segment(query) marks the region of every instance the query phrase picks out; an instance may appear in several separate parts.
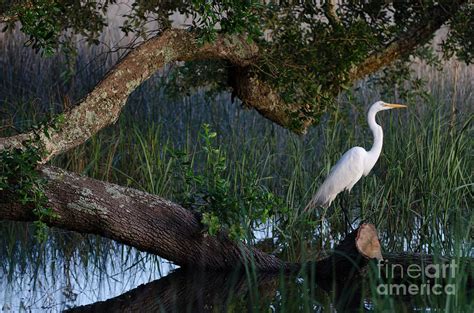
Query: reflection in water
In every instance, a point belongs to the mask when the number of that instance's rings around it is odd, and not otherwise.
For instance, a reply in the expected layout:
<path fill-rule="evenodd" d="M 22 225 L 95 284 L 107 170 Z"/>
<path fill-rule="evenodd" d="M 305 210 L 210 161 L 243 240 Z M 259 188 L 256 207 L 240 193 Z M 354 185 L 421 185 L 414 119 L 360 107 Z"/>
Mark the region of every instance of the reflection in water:
<path fill-rule="evenodd" d="M 98 242 L 88 242 L 90 251 L 83 251 L 81 247 L 75 246 L 79 241 L 75 234 L 60 232 L 62 237 L 73 236 L 71 242 L 57 243 L 54 234 L 45 246 L 30 244 L 24 242 L 13 244 L 11 250 L 4 240 L 0 255 L 2 267 L 0 271 L 0 308 L 6 312 L 56 312 L 78 307 L 72 311 L 87 312 L 134 311 L 197 312 L 244 311 L 265 312 L 277 310 L 281 312 L 316 311 L 330 307 L 345 306 L 360 307 L 360 288 L 356 287 L 354 296 L 345 288 L 331 290 L 331 282 L 325 281 L 315 282 L 314 272 L 295 274 L 256 274 L 251 272 L 239 271 L 232 273 L 208 273 L 178 269 L 170 274 L 175 267 L 163 260 L 113 242 L 102 239 Z M 67 256 L 62 249 L 67 250 L 66 246 L 73 246 L 72 253 Z M 86 236 L 80 239 L 86 242 L 93 239 Z M 360 284 L 356 281 L 349 284 L 354 287 Z"/>
<path fill-rule="evenodd" d="M 446 298 L 438 297 L 428 303 L 424 299 L 417 297 L 397 297 L 383 303 L 373 304 L 370 294 L 368 281 L 358 276 L 335 279 L 331 278 L 323 280 L 317 277 L 315 267 L 296 273 L 254 273 L 242 270 L 229 273 L 202 272 L 189 270 L 179 269 L 165 277 L 138 287 L 119 296 L 105 301 L 74 308 L 68 311 L 77 313 L 94 312 L 227 312 L 362 312 L 370 311 L 381 312 L 410 312 L 414 311 L 429 312 L 445 312 Z"/>
<path fill-rule="evenodd" d="M 360 307 L 361 299 L 361 290 L 359 281 L 349 281 L 340 288 L 332 288 L 331 281 L 316 281 L 315 270 L 297 274 L 256 274 L 251 271 L 242 271 L 231 273 L 209 273 L 187 271 L 180 269 L 170 273 L 175 268 L 161 259 L 105 239 L 55 230 L 44 245 L 38 244 L 27 231 L 22 237 L 18 229 L 14 229 L 15 236 L 8 236 L 11 226 L 25 227 L 20 223 L 0 222 L 4 235 L 0 240 L 0 308 L 6 312 L 57 312 L 73 308 L 77 311 L 107 312 L 114 311 L 137 311 L 196 312 L 243 311 L 266 312 L 270 311 L 289 312 L 311 312 L 333 307 Z"/>
<path fill-rule="evenodd" d="M 44 245 L 38 244 L 27 231 L 21 237 L 18 229 L 14 229 L 15 223 L 2 222 L 0 228 L 5 236 L 0 237 L 0 309 L 5 312 L 57 312 L 69 309 L 73 312 L 269 312 L 344 312 L 381 311 L 392 312 L 396 305 L 402 313 L 415 309 L 423 311 L 435 311 L 445 307 L 447 300 L 445 296 L 427 297 L 392 297 L 380 296 L 374 291 L 379 281 L 369 277 L 378 271 L 376 267 L 369 271 L 368 279 L 341 277 L 342 270 L 339 265 L 335 270 L 326 270 L 319 262 L 317 268 L 311 263 L 307 270 L 296 273 L 280 273 L 268 274 L 242 270 L 231 273 L 204 272 L 180 269 L 159 258 L 102 238 L 55 230 Z M 470 306 L 472 293 L 461 290 L 465 295 L 466 308 Z M 392 263 L 397 264 L 407 260 L 403 259 Z M 465 286 L 465 282 L 460 281 L 458 286 Z M 11 230 L 15 236 L 9 236 Z M 334 278 L 333 273 L 340 275 Z"/>
<path fill-rule="evenodd" d="M 167 275 L 175 266 L 164 260 L 155 256 L 140 252 L 133 248 L 127 247 L 109 240 L 92 236 L 84 236 L 74 233 L 55 230 L 44 245 L 38 244 L 31 236 L 31 229 L 25 229 L 21 223 L 1 222 L 0 229 L 4 235 L 0 239 L 0 312 L 57 312 L 65 309 L 112 298 L 140 285 Z M 8 236 L 10 230 L 16 236 Z M 19 231 L 16 226 L 23 228 L 23 232 Z"/>
<path fill-rule="evenodd" d="M 240 271 L 229 273 L 194 272 L 180 269 L 165 277 L 137 288 L 115 298 L 73 309 L 67 312 L 235 312 L 270 312 L 274 311 L 283 312 L 320 312 L 330 308 L 342 311 L 360 310 L 361 302 L 361 280 L 357 279 L 334 285 L 329 281 L 324 281 L 309 283 L 311 275 L 306 273 L 295 275 L 280 273 L 271 274 L 265 273 L 251 274 Z M 333 299 L 329 298 L 332 292 Z"/>

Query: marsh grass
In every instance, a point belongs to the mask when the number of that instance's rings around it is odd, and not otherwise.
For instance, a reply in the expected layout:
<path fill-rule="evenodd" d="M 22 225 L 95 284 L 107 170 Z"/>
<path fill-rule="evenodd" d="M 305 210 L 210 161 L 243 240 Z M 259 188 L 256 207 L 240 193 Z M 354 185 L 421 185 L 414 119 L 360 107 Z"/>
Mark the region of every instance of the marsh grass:
<path fill-rule="evenodd" d="M 239 103 L 232 103 L 229 93 L 223 92 L 210 99 L 202 90 L 190 95 L 171 98 L 164 92 L 162 73 L 158 73 L 134 92 L 118 122 L 96 135 L 86 143 L 53 160 L 52 164 L 93 177 L 136 188 L 177 201 L 182 198 L 183 187 L 176 178 L 178 162 L 171 151 L 180 151 L 188 157 L 197 174 L 205 168 L 199 131 L 205 122 L 217 132 L 217 146 L 226 155 L 226 177 L 237 199 L 242 185 L 249 184 L 247 172 L 255 173 L 257 182 L 282 199 L 288 213 L 274 216 L 266 228 L 261 228 L 257 239 L 268 237 L 278 239 L 267 249 L 293 261 L 314 257 L 319 249 L 329 249 L 345 235 L 341 209 L 343 205 L 349 207 L 355 223 L 366 221 L 374 223 L 379 230 L 384 249 L 391 252 L 406 251 L 445 255 L 461 258 L 474 255 L 472 243 L 474 222 L 473 209 L 473 69 L 449 60 L 440 73 L 423 64 L 415 65 L 415 73 L 426 80 L 427 97 L 415 96 L 408 100 L 409 110 L 382 112 L 377 118 L 384 128 L 384 145 L 382 154 L 372 173 L 357 184 L 351 194 L 338 197 L 332 209 L 326 213 L 327 220 L 301 221 L 301 211 L 333 165 L 346 150 L 355 145 L 371 148 L 372 138 L 365 121 L 366 108 L 388 91 L 375 89 L 369 82 L 363 82 L 339 98 L 338 105 L 331 116 L 327 116 L 304 137 L 299 137 L 265 120 L 255 112 L 242 109 Z M 2 278 L 12 282 L 26 272 L 39 282 L 67 269 L 80 274 L 78 280 L 87 280 L 111 284 L 110 277 L 122 268 L 152 271 L 148 278 L 156 278 L 170 270 L 159 259 L 101 238 L 54 230 L 45 244 L 38 244 L 32 236 L 31 226 L 16 223 L 0 222 Z M 85 94 L 113 63 L 117 56 L 108 55 L 102 60 L 103 50 L 82 50 L 73 64 L 79 75 L 64 82 L 63 78 L 68 69 L 60 67 L 64 60 L 40 59 L 11 40 L 4 40 L 0 59 L 3 63 L 0 82 L 0 107 L 5 119 L 12 114 L 15 126 L 21 130 L 49 117 Z M 461 292 L 454 297 L 444 299 L 443 306 L 452 312 L 473 307 L 472 300 Z M 395 300 L 379 297 L 371 291 L 370 296 L 376 309 L 395 309 Z M 396 86 L 388 92 L 394 95 L 386 101 L 399 101 Z M 428 297 L 420 306 L 429 308 L 436 299 Z M 466 283 L 460 279 L 455 281 L 460 291 Z M 280 310 L 291 312 L 290 304 Z M 309 299 L 303 306 L 309 310 Z M 309 283 L 303 288 L 314 288 Z M 25 64 L 29 71 L 23 74 Z M 118 266 L 114 260 L 122 260 Z M 94 267 L 96 272 L 88 273 Z"/>

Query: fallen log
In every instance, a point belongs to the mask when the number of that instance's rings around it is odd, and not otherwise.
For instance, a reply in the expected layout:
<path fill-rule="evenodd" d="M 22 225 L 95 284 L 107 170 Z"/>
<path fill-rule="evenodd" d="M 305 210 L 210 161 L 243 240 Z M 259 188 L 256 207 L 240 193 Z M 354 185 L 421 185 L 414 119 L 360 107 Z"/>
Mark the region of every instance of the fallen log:
<path fill-rule="evenodd" d="M 269 272 L 250 273 L 237 269 L 227 272 L 210 272 L 187 269 L 179 269 L 160 279 L 140 286 L 114 298 L 70 309 L 69 313 L 113 312 L 226 312 L 231 308 L 235 311 L 248 311 L 250 304 L 253 311 L 263 312 L 276 303 L 281 304 L 283 301 L 286 308 L 290 313 L 293 307 L 297 312 L 305 303 L 306 299 L 311 299 L 312 303 L 320 304 L 320 309 L 324 310 L 323 304 L 328 303 L 339 312 L 361 310 L 364 301 L 375 289 L 367 287 L 372 284 L 380 285 L 384 281 L 374 281 L 368 278 L 369 267 L 365 266 L 371 261 L 357 253 L 351 255 L 357 259 L 343 257 L 342 250 L 350 246 L 351 238 L 360 233 L 360 229 L 350 234 L 328 257 L 321 260 L 309 262 L 295 272 Z M 387 255 L 382 264 L 401 264 L 406 267 L 415 264 L 438 264 L 440 260 L 430 255 L 401 253 Z M 419 304 L 410 295 L 392 294 L 409 311 L 420 309 Z M 344 260 L 348 261 L 361 271 L 356 271 L 347 277 L 348 272 L 343 269 L 348 267 Z M 432 309 L 443 309 L 444 301 L 426 304 Z M 302 288 L 302 280 L 307 282 L 307 288 Z M 448 258 L 443 258 L 442 264 L 446 264 Z M 461 292 L 472 293 L 468 288 Z M 472 259 L 464 261 L 472 264 Z M 258 298 L 252 298 L 256 293 Z M 366 225 L 368 229 L 373 225 Z"/>
<path fill-rule="evenodd" d="M 467 257 L 456 258 L 444 256 L 437 256 L 421 253 L 413 253 L 404 252 L 400 253 L 384 253 L 384 262 L 378 265 L 378 272 L 380 276 L 386 280 L 389 280 L 395 283 L 414 283 L 418 284 L 425 283 L 428 279 L 432 283 L 436 283 L 442 285 L 451 284 L 456 281 L 464 280 L 467 289 L 474 289 L 474 259 Z"/>
<path fill-rule="evenodd" d="M 47 182 L 45 186 L 45 193 L 48 199 L 48 205 L 58 217 L 44 221 L 50 226 L 85 233 L 100 235 L 134 247 L 140 250 L 158 255 L 182 267 L 188 267 L 218 270 L 234 269 L 240 265 L 253 267 L 260 271 L 277 272 L 283 270 L 298 270 L 299 265 L 287 263 L 272 255 L 263 252 L 254 247 L 232 240 L 225 234 L 221 233 L 216 236 L 210 236 L 205 232 L 198 215 L 158 196 L 106 182 L 93 179 L 50 166 L 44 166 L 38 169 Z M 359 259 L 381 258 L 380 247 L 374 226 L 368 224 L 364 224 L 346 238 L 341 245 L 340 256 L 346 254 L 350 256 L 332 259 L 325 267 L 342 266 L 351 270 L 352 258 Z M 33 212 L 33 206 L 23 205 L 17 201 L 15 195 L 0 190 L 0 219 L 20 221 L 33 221 L 37 218 Z"/>
<path fill-rule="evenodd" d="M 347 280 L 359 274 L 363 268 L 367 265 L 369 260 L 374 259 L 379 261 L 383 260 L 380 244 L 375 226 L 371 224 L 361 224 L 358 228 L 347 235 L 344 239 L 333 251 L 330 256 L 320 260 L 308 262 L 305 266 L 310 268 L 314 268 L 317 277 L 323 279 L 343 281 Z"/>
<path fill-rule="evenodd" d="M 298 264 L 290 264 L 290 271 L 252 273 L 252 269 L 245 270 L 238 265 L 228 272 L 220 272 L 198 271 L 191 269 L 180 269 L 158 280 L 138 287 L 114 298 L 74 308 L 66 311 L 79 313 L 96 312 L 227 312 L 230 306 L 236 311 L 248 309 L 248 303 L 252 303 L 252 309 L 259 312 L 268 310 L 268 306 L 275 298 L 279 289 L 284 288 L 288 298 L 302 299 L 298 281 L 302 279 L 308 280 L 309 285 L 315 284 L 324 292 L 315 295 L 320 298 L 327 297 L 327 292 L 334 291 L 336 298 L 332 299 L 336 308 L 340 311 L 361 306 L 362 295 L 361 290 L 362 279 L 359 273 L 367 264 L 371 257 L 381 257 L 380 248 L 374 226 L 370 224 L 364 224 L 348 235 L 345 240 L 338 245 L 332 254 L 325 259 L 309 262 L 310 266 L 302 266 Z M 258 293 L 258 304 L 251 298 L 254 293 Z M 318 303 L 323 303 L 328 301 L 322 300 Z M 294 294 L 293 298 L 287 294 Z"/>

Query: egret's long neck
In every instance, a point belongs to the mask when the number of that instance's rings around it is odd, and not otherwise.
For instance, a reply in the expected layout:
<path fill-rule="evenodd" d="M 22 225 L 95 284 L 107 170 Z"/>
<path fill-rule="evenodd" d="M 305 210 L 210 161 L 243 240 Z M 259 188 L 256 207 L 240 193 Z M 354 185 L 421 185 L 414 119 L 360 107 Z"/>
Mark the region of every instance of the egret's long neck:
<path fill-rule="evenodd" d="M 381 126 L 377 124 L 375 118 L 377 111 L 373 110 L 369 110 L 368 115 L 368 123 L 374 137 L 374 142 L 372 147 L 368 153 L 372 156 L 376 158 L 378 158 L 380 154 L 382 149 L 383 139 L 383 131 Z"/>

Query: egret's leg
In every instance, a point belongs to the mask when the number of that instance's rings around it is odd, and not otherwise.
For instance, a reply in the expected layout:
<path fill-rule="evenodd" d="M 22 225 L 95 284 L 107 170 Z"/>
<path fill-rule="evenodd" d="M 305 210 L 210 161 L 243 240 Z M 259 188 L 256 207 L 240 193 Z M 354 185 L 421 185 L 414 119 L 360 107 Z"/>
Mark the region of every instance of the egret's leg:
<path fill-rule="evenodd" d="M 345 235 L 349 234 L 348 229 L 353 232 L 354 228 L 352 226 L 352 224 L 348 214 L 348 212 L 346 209 L 348 205 L 348 201 L 346 197 L 347 195 L 345 194 L 343 195 L 342 196 L 341 207 L 344 215 L 345 223 Z"/>

